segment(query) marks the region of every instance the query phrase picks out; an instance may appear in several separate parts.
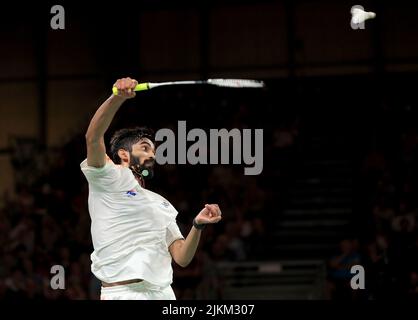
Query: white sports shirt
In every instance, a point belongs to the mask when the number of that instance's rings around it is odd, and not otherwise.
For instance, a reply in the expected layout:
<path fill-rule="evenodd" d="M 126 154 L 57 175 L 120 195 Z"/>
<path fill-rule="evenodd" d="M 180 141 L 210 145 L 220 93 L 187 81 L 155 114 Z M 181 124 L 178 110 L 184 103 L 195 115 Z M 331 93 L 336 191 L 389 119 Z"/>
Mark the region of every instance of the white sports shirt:
<path fill-rule="evenodd" d="M 91 219 L 91 231 L 94 250 L 91 256 L 92 263 L 91 268 L 92 272 L 99 280 L 110 283 L 134 279 L 143 279 L 155 285 L 164 287 L 172 284 L 172 258 L 168 249 L 169 245 L 177 239 L 184 239 L 176 222 L 177 210 L 163 197 L 140 186 L 130 169 L 113 163 L 109 159 L 104 167 L 100 168 L 88 166 L 86 158 L 80 165 L 89 185 L 88 207 Z"/>

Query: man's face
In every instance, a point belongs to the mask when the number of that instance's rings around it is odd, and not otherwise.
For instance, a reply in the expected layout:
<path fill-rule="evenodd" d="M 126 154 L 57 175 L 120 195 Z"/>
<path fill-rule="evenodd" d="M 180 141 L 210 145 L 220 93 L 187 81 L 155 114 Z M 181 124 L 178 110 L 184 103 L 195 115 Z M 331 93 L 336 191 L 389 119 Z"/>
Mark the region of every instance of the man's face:
<path fill-rule="evenodd" d="M 139 158 L 140 164 L 142 166 L 151 168 L 154 166 L 155 160 L 155 146 L 153 142 L 149 139 L 148 138 L 144 138 L 132 145 L 132 155 L 138 158 Z M 132 161 L 130 158 L 130 162 L 132 163 Z"/>

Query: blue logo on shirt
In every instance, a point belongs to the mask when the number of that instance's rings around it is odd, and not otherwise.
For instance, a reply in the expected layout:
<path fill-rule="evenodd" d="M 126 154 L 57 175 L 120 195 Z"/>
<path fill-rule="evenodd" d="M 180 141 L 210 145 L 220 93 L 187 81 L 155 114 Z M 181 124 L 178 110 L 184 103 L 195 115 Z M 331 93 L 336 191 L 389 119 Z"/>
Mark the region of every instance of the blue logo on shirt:
<path fill-rule="evenodd" d="M 126 194 L 128 197 L 132 197 L 137 195 L 137 193 L 133 190 L 129 190 L 131 191 L 127 191 Z"/>

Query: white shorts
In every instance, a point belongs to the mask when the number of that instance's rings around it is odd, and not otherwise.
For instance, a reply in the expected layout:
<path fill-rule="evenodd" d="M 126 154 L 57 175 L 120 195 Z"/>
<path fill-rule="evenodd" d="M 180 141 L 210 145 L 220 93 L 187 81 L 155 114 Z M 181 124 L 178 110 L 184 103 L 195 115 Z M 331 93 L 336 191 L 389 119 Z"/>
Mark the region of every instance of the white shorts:
<path fill-rule="evenodd" d="M 174 292 L 171 286 L 163 287 L 157 286 L 145 281 L 140 282 L 110 287 L 101 287 L 101 294 L 100 299 L 103 300 L 176 300 Z"/>

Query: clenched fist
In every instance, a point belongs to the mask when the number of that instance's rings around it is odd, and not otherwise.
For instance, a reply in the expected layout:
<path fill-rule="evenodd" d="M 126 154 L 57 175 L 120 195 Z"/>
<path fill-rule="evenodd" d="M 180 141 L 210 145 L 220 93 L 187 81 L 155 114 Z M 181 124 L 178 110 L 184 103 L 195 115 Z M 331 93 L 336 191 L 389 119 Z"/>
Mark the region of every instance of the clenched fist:
<path fill-rule="evenodd" d="M 128 77 L 126 78 L 118 79 L 114 85 L 113 87 L 118 89 L 117 93 L 116 95 L 126 99 L 128 99 L 132 98 L 136 96 L 134 89 L 138 83 L 138 81 L 134 79 Z"/>
<path fill-rule="evenodd" d="M 201 224 L 211 224 L 219 222 L 222 218 L 221 214 L 221 210 L 217 204 L 206 204 L 204 208 L 201 211 L 195 218 L 196 223 L 200 225 Z"/>

